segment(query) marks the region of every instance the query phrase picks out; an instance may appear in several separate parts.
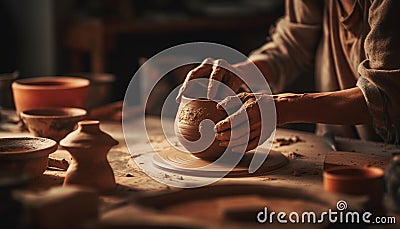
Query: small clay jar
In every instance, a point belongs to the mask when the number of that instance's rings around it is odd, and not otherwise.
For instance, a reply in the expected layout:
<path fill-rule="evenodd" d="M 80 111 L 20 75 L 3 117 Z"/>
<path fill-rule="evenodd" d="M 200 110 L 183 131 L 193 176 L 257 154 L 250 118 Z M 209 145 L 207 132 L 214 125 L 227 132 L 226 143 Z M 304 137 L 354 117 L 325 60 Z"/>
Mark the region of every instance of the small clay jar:
<path fill-rule="evenodd" d="M 114 188 L 116 184 L 113 171 L 107 159 L 108 150 L 119 143 L 109 135 L 101 130 L 99 121 L 93 120 L 79 121 L 77 130 L 73 131 L 60 141 L 60 145 L 70 152 L 72 157 L 72 161 L 67 171 L 64 181 L 64 185 L 73 184 L 88 186 L 93 188 L 101 192 L 105 192 Z"/>
<path fill-rule="evenodd" d="M 219 146 L 219 141 L 215 139 L 215 133 L 212 128 L 215 126 L 207 128 L 209 132 L 200 133 L 200 126 L 203 120 L 210 120 L 215 124 L 227 117 L 227 113 L 223 110 L 218 110 L 216 107 L 217 103 L 214 101 L 206 99 L 194 99 L 183 97 L 175 121 L 175 127 L 176 135 L 180 143 L 190 152 L 195 156 L 202 159 L 213 161 L 219 158 L 225 151 L 226 147 Z M 213 142 L 207 147 L 201 142 L 203 141 Z M 197 144 L 193 143 L 197 141 Z"/>

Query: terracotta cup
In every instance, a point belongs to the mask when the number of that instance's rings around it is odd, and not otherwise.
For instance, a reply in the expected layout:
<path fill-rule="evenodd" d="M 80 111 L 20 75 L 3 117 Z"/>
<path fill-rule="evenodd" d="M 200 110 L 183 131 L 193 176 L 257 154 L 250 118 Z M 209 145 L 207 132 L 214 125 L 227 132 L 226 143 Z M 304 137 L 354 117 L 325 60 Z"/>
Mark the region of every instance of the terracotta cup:
<path fill-rule="evenodd" d="M 65 107 L 74 107 L 86 109 L 87 108 L 88 94 L 89 80 L 75 77 L 58 77 L 41 77 L 17 80 L 12 85 L 12 87 L 17 114 L 23 111 L 27 110 L 44 108 Z"/>
<path fill-rule="evenodd" d="M 196 157 L 212 161 L 217 159 L 226 151 L 226 147 L 219 146 L 219 141 L 215 139 L 215 134 L 213 130 L 214 124 L 222 120 L 227 117 L 227 113 L 223 110 L 218 110 L 216 107 L 217 103 L 211 100 L 199 98 L 200 99 L 194 99 L 183 97 L 175 121 L 175 129 L 177 138 L 184 147 Z M 203 120 L 209 120 L 215 123 L 211 126 L 205 127 L 206 131 L 201 134 L 200 126 Z"/>
<path fill-rule="evenodd" d="M 382 169 L 375 167 L 360 167 L 342 166 L 338 166 L 340 167 L 335 167 L 325 170 L 323 174 L 323 181 L 324 189 L 331 192 L 338 193 L 348 194 L 353 195 L 364 195 L 369 197 L 369 201 L 370 205 L 374 206 L 381 206 L 384 190 L 384 172 Z"/>

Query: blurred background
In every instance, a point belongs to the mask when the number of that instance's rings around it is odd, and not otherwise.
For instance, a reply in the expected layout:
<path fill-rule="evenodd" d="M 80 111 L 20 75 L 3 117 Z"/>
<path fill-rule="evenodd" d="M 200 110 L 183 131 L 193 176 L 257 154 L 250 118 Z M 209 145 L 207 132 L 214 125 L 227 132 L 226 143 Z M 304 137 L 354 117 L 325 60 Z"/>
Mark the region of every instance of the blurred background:
<path fill-rule="evenodd" d="M 19 70 L 19 78 L 49 75 L 64 75 L 80 73 L 110 73 L 115 76 L 111 101 L 119 100 L 123 98 L 125 90 L 132 76 L 139 66 L 141 58 L 148 58 L 164 49 L 187 42 L 200 41 L 215 42 L 229 46 L 247 54 L 265 42 L 270 26 L 283 12 L 283 0 L 150 0 L 51 0 L 3 0 L 0 4 L 0 28 L 2 32 L 0 38 L 0 74 Z"/>

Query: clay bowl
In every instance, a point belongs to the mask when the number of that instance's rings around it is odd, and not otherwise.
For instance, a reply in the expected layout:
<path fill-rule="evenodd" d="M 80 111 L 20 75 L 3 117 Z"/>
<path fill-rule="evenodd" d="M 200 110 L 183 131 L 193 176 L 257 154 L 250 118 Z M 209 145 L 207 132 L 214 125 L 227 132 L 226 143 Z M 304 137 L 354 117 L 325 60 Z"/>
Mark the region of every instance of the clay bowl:
<path fill-rule="evenodd" d="M 0 138 L 0 173 L 2 177 L 24 177 L 30 179 L 40 176 L 46 170 L 48 161 L 48 155 L 57 150 L 57 143 L 53 140 L 44 138 L 32 137 L 19 137 L 17 138 Z"/>
<path fill-rule="evenodd" d="M 50 108 L 48 109 L 37 109 L 27 110 L 20 113 L 20 116 L 26 126 L 32 135 L 39 137 L 43 137 L 52 139 L 58 142 L 74 129 L 76 123 L 84 119 L 87 114 L 86 110 L 78 108 Z"/>
<path fill-rule="evenodd" d="M 27 110 L 44 108 L 65 107 L 74 107 L 86 109 L 87 107 L 88 94 L 89 80 L 75 77 L 58 77 L 41 77 L 17 80 L 12 85 L 12 87 L 17 114 L 23 111 Z"/>
<path fill-rule="evenodd" d="M 380 205 L 382 200 L 384 189 L 384 172 L 382 169 L 375 167 L 361 167 L 341 166 L 339 167 L 335 167 L 325 170 L 323 174 L 323 181 L 324 189 L 331 192 L 337 193 L 341 193 L 353 195 L 363 195 L 368 196 L 370 203 L 375 206 Z"/>
<path fill-rule="evenodd" d="M 226 148 L 219 146 L 219 141 L 215 139 L 215 134 L 213 128 L 216 123 L 227 117 L 227 113 L 225 111 L 216 109 L 217 102 L 210 100 L 201 98 L 197 99 L 182 97 L 181 103 L 175 121 L 175 133 L 180 143 L 190 152 L 195 156 L 202 159 L 213 161 L 217 159 L 225 152 Z M 199 127 L 203 120 L 207 120 L 208 119 L 214 123 L 211 127 L 203 128 L 206 129 L 201 136 Z M 207 144 L 208 142 L 212 144 Z"/>

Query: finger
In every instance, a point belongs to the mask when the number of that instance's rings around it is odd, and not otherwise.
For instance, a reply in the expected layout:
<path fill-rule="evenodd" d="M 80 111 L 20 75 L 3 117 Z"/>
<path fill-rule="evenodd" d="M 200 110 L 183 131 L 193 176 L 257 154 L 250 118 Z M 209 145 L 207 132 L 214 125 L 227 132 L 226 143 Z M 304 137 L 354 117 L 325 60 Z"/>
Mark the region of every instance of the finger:
<path fill-rule="evenodd" d="M 219 146 L 223 147 L 227 147 L 229 145 L 229 141 L 221 141 L 220 143 L 219 141 Z"/>
<path fill-rule="evenodd" d="M 218 60 L 214 62 L 214 63 L 210 77 L 207 93 L 207 97 L 208 99 L 212 99 L 216 97 L 218 91 L 218 87 L 221 83 L 224 76 L 227 72 L 227 71 L 224 67 L 220 66 L 222 65 L 222 60 Z"/>
<path fill-rule="evenodd" d="M 228 141 L 221 141 L 220 144 L 222 146 L 229 146 L 233 147 L 245 144 L 249 142 L 250 140 L 260 136 L 260 130 L 258 129 L 254 129 L 256 130 L 249 131 L 241 137 L 240 138 Z"/>
<path fill-rule="evenodd" d="M 256 137 L 259 137 L 260 133 L 260 131 L 259 130 L 255 130 L 248 133 L 240 138 L 233 140 L 230 141 L 230 146 L 235 147 L 233 146 L 237 146 L 248 143 L 253 139 Z"/>
<path fill-rule="evenodd" d="M 209 75 L 211 73 L 212 69 L 212 65 L 214 60 L 211 58 L 206 58 L 199 66 L 191 70 L 187 75 L 180 89 L 176 98 L 176 102 L 180 103 L 182 97 L 185 92 L 188 88 L 189 81 L 194 79 L 201 78 L 202 78 Z"/>
<path fill-rule="evenodd" d="M 255 148 L 259 145 L 259 137 L 255 137 L 254 139 L 250 140 L 246 147 L 245 152 L 246 152 Z M 243 151 L 243 146 L 236 146 L 238 147 L 233 147 L 232 150 L 234 152 L 241 152 L 242 149 Z"/>
<path fill-rule="evenodd" d="M 244 92 L 242 92 L 234 96 L 228 96 L 218 103 L 217 104 L 217 109 L 222 110 L 225 108 L 225 110 L 229 110 L 235 108 L 240 105 L 242 105 L 250 98 L 254 97 L 252 93 Z M 230 101 L 234 101 L 235 103 L 233 104 L 229 104 L 233 102 Z"/>
<path fill-rule="evenodd" d="M 230 116 L 228 117 L 223 120 L 219 122 L 215 125 L 214 130 L 217 132 L 222 132 L 226 130 L 229 130 L 231 128 L 230 117 Z"/>
<path fill-rule="evenodd" d="M 242 86 L 243 82 L 240 78 L 233 73 L 228 70 L 226 74 L 224 74 L 222 81 L 223 82 L 230 88 L 235 92 L 237 92 L 240 88 Z"/>
<path fill-rule="evenodd" d="M 218 132 L 216 135 L 216 139 L 222 141 L 226 141 L 238 139 L 242 137 L 243 136 L 248 134 L 248 132 L 254 131 L 258 128 L 261 132 L 260 126 L 261 128 L 261 122 L 251 123 L 250 127 L 244 123 L 238 127 L 234 129 L 230 130 L 227 130 L 222 132 Z"/>
<path fill-rule="evenodd" d="M 216 137 L 217 140 L 224 141 L 229 141 L 229 140 L 234 138 L 236 139 L 240 137 L 250 130 L 249 129 L 246 125 L 240 125 L 239 127 L 232 130 L 233 129 L 229 129 L 221 132 L 217 132 Z"/>
<path fill-rule="evenodd" d="M 215 59 L 210 58 L 206 58 L 199 66 L 193 69 L 188 73 L 188 77 L 186 78 L 190 78 L 188 80 L 205 77 L 206 76 L 210 75 L 210 74 L 212 71 L 214 60 Z"/>
<path fill-rule="evenodd" d="M 177 98 L 177 101 L 179 98 L 179 101 L 188 88 L 190 80 L 201 78 L 210 74 L 212 69 L 212 66 L 210 65 L 203 65 L 203 64 L 201 65 L 195 69 L 191 70 L 187 75 L 183 84 L 179 91 Z"/>
<path fill-rule="evenodd" d="M 243 105 L 239 110 L 234 113 L 223 120 L 217 123 L 215 127 L 216 132 L 222 132 L 228 129 L 237 127 L 242 123 L 246 121 L 248 121 L 248 117 L 246 109 Z"/>
<path fill-rule="evenodd" d="M 251 93 L 244 93 L 239 96 L 242 100 L 247 100 L 242 107 L 231 115 L 216 124 L 215 129 L 216 132 L 222 132 L 230 128 L 232 129 L 237 127 L 242 124 L 242 123 L 250 120 L 250 118 L 252 119 L 254 123 L 259 121 L 261 119 L 260 114 L 260 112 L 256 101 L 255 98 L 253 98 Z"/>

